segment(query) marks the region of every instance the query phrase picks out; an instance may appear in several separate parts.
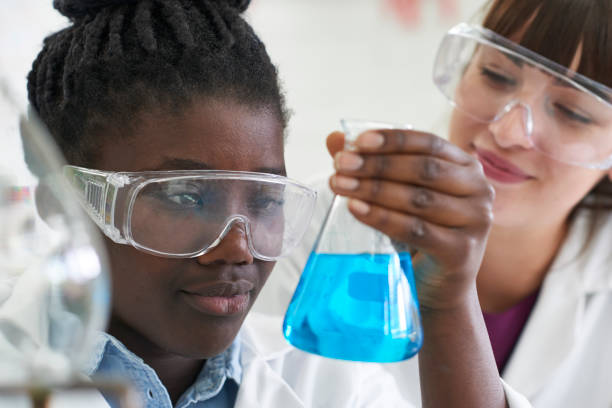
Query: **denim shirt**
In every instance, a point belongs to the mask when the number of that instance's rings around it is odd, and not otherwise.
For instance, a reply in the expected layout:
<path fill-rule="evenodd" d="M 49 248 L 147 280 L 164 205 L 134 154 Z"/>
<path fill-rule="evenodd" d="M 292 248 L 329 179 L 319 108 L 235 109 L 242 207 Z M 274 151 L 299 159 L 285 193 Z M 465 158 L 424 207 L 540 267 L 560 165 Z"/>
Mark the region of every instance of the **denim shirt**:
<path fill-rule="evenodd" d="M 140 358 L 130 351 L 116 338 L 106 333 L 101 333 L 96 340 L 93 357 L 85 371 L 90 376 L 115 378 L 120 376 L 131 381 L 132 385 L 141 396 L 145 408 L 173 408 L 172 402 L 166 389 L 153 369 Z M 233 408 L 242 375 L 242 366 L 240 360 L 241 343 L 238 335 L 231 346 L 224 353 L 208 359 L 193 385 L 189 387 L 179 399 L 174 408 Z"/>

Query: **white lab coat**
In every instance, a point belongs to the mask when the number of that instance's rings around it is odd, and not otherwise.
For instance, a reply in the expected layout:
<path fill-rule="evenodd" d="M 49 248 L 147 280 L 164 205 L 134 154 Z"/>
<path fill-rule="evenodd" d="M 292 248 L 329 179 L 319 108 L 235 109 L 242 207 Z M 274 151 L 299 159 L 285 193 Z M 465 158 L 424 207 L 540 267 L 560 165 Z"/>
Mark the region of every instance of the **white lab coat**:
<path fill-rule="evenodd" d="M 589 234 L 591 213 L 584 211 L 576 217 L 565 241 L 546 277 L 531 315 L 502 375 L 505 382 L 530 400 L 536 408 L 612 407 L 612 215 L 608 215 L 593 231 L 591 238 L 585 247 Z M 317 183 L 319 194 L 317 207 L 312 226 L 299 249 L 289 258 L 279 261 L 254 308 L 268 314 L 284 314 L 332 198 L 332 194 L 325 182 Z M 417 405 L 420 398 L 417 358 L 406 362 L 383 365 L 402 385 L 401 390 L 405 398 Z"/>
<path fill-rule="evenodd" d="M 259 407 L 265 408 L 272 407 L 354 408 L 365 407 L 373 408 L 384 407 L 415 407 L 421 404 L 410 401 L 398 390 L 404 385 L 397 382 L 390 373 L 386 371 L 382 365 L 339 361 L 325 358 L 306 353 L 289 346 L 282 337 L 281 328 L 282 320 L 277 316 L 267 316 L 253 312 L 247 319 L 242 335 L 243 343 L 243 382 L 240 387 L 236 403 L 236 408 Z M 525 408 L 530 406 L 527 400 L 504 384 L 510 408 Z"/>

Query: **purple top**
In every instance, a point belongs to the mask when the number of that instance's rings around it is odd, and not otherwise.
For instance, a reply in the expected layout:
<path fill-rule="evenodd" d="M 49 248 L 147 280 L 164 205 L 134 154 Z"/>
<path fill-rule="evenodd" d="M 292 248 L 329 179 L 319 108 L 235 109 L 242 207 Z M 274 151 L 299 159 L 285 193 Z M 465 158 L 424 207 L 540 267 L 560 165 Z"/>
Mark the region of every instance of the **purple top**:
<path fill-rule="evenodd" d="M 497 366 L 501 374 L 519 338 L 525 324 L 537 299 L 539 291 L 537 291 L 512 307 L 500 313 L 488 313 L 483 311 L 484 320 L 487 328 L 493 351 Z"/>

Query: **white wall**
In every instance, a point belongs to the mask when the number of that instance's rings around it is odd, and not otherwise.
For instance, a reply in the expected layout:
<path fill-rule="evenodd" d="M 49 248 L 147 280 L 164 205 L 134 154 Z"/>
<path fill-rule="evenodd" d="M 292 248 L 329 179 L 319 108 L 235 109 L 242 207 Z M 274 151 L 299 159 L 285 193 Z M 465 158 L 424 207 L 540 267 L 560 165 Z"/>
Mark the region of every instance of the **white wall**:
<path fill-rule="evenodd" d="M 52 8 L 52 0 L 0 0 L 1 7 L 0 18 L 0 77 L 7 79 L 21 103 L 26 103 L 26 84 L 25 80 L 34 59 L 42 47 L 42 41 L 45 36 L 67 25 L 67 20 Z"/>
<path fill-rule="evenodd" d="M 469 19 L 484 0 L 457 0 L 457 14 L 451 18 L 440 18 L 439 7 L 443 0 L 422 0 L 422 17 L 418 26 L 408 27 L 402 25 L 383 0 L 254 0 L 247 16 L 267 46 L 272 59 L 278 66 L 287 96 L 287 101 L 294 114 L 290 123 L 286 156 L 289 175 L 304 181 L 314 174 L 331 172 L 331 161 L 327 156 L 324 145 L 325 135 L 337 128 L 342 117 L 371 119 L 412 124 L 419 129 L 431 130 L 447 111 L 447 104 L 431 82 L 431 68 L 438 42 L 446 30 L 456 22 Z M 65 25 L 67 21 L 51 8 L 52 0 L 0 0 L 3 4 L 0 19 L 0 74 L 8 78 L 20 101 L 26 104 L 25 77 L 45 35 Z"/>

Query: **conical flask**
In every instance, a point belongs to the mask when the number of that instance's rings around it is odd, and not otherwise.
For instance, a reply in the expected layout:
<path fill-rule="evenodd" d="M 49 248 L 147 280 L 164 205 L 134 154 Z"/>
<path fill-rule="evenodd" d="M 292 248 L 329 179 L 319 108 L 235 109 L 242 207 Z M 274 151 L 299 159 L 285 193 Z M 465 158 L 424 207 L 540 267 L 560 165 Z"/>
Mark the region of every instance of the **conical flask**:
<path fill-rule="evenodd" d="M 327 357 L 346 360 L 370 362 L 391 362 L 404 360 L 416 354 L 422 345 L 422 330 L 410 254 L 406 248 L 395 244 L 388 236 L 356 220 L 347 208 L 347 198 L 336 196 L 329 210 L 285 316 L 283 332 L 288 342 L 299 349 Z M 347 149 L 351 149 L 352 143 L 358 135 L 367 130 L 378 129 L 407 128 L 384 123 L 350 120 L 342 120 Z"/>

